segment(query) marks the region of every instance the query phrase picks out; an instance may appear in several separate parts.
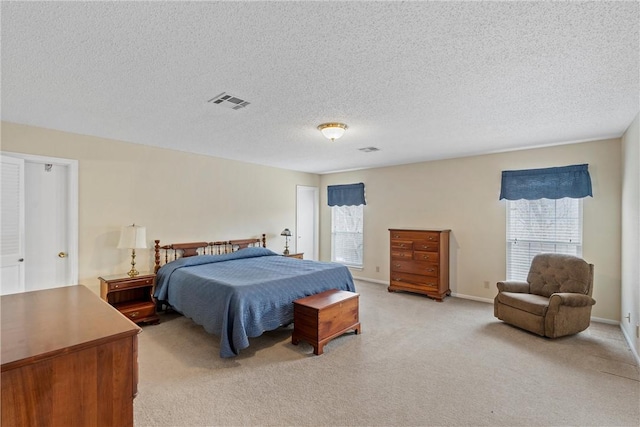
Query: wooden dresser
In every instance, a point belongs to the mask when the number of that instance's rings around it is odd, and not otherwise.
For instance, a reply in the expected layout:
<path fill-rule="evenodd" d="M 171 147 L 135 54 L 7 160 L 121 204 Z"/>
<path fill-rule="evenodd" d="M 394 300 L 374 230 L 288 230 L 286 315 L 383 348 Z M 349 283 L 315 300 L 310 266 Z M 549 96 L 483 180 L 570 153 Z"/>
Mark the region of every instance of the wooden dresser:
<path fill-rule="evenodd" d="M 1 296 L 1 414 L 3 426 L 133 426 L 133 400 L 137 390 L 137 334 L 142 330 L 84 286 L 79 285 L 60 288 Z"/>
<path fill-rule="evenodd" d="M 441 302 L 446 295 L 450 295 L 449 278 L 449 244 L 450 230 L 389 229 L 390 233 L 390 282 L 389 291 L 405 291 L 424 294 Z"/>

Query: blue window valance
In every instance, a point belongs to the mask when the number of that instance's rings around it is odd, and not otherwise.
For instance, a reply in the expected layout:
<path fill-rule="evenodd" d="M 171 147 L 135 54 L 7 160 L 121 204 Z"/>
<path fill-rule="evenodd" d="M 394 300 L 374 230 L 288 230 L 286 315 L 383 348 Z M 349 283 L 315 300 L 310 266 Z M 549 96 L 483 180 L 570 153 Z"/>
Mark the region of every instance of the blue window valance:
<path fill-rule="evenodd" d="M 366 205 L 364 190 L 364 183 L 356 183 L 358 184 L 336 185 L 328 186 L 328 206 L 351 206 Z"/>
<path fill-rule="evenodd" d="M 573 198 L 583 198 L 587 196 L 592 196 L 592 189 L 591 180 L 588 170 L 588 164 L 555 167 L 539 169 L 503 171 L 500 199 L 517 200 L 521 199 L 534 200 L 545 198 L 550 199 L 558 199 L 566 197 Z"/>

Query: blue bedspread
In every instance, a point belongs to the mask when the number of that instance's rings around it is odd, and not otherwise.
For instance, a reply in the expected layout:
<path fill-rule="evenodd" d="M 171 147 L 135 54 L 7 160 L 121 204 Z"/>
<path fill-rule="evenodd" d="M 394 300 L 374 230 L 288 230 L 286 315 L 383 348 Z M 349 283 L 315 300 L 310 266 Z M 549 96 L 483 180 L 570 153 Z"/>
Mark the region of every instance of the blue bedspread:
<path fill-rule="evenodd" d="M 331 289 L 355 291 L 353 279 L 348 268 L 340 264 L 296 259 L 282 256 L 264 248 L 247 248 L 233 253 L 221 255 L 203 255 L 179 259 L 163 266 L 158 270 L 155 298 L 168 303 L 175 309 L 204 327 L 207 332 L 220 336 L 220 357 L 238 356 L 239 351 L 249 346 L 249 338 L 293 322 L 293 300 Z"/>

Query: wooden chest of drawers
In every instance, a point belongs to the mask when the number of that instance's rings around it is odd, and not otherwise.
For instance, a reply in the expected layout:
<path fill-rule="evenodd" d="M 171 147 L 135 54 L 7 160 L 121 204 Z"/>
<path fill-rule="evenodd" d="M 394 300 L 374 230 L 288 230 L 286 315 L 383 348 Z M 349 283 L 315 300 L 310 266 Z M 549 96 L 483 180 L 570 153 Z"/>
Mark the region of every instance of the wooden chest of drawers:
<path fill-rule="evenodd" d="M 138 383 L 137 336 L 141 329 L 114 310 L 87 288 L 79 285 L 8 295 L 0 297 L 1 315 L 1 417 L 3 426 L 73 427 L 96 426 L 133 426 L 133 402 Z"/>
<path fill-rule="evenodd" d="M 323 347 L 329 341 L 354 328 L 356 334 L 360 333 L 359 312 L 359 294 L 341 290 L 333 289 L 318 294 L 299 299 L 294 301 L 294 330 L 292 336 L 292 344 L 297 345 L 300 340 L 308 341 L 314 348 L 314 354 L 319 355 L 323 353 Z"/>
<path fill-rule="evenodd" d="M 441 302 L 445 295 L 450 295 L 449 280 L 449 242 L 450 230 L 424 230 L 390 229 L 390 282 L 389 291 L 406 291 L 424 294 Z"/>

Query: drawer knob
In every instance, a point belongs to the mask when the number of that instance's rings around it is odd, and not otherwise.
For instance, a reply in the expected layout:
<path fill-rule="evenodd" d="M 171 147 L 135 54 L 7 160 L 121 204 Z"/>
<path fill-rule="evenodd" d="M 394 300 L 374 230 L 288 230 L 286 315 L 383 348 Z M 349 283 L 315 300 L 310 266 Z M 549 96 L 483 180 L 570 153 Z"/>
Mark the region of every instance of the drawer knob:
<path fill-rule="evenodd" d="M 432 272 L 436 271 L 434 270 L 436 269 L 430 268 L 428 269 L 427 270 L 427 271 Z"/>
<path fill-rule="evenodd" d="M 403 279 L 399 278 L 393 278 L 394 281 L 400 281 Z"/>
<path fill-rule="evenodd" d="M 400 264 L 394 264 L 394 267 L 399 268 L 400 266 Z"/>
<path fill-rule="evenodd" d="M 405 244 L 400 244 L 400 247 L 403 248 L 405 247 Z"/>
<path fill-rule="evenodd" d="M 116 285 L 113 287 L 118 288 L 119 288 L 119 285 Z"/>
<path fill-rule="evenodd" d="M 138 316 L 139 312 L 137 311 L 135 312 L 133 312 L 129 314 L 129 317 L 134 318 Z"/>
<path fill-rule="evenodd" d="M 431 257 L 428 255 L 424 255 L 423 257 L 424 259 L 428 259 Z"/>

